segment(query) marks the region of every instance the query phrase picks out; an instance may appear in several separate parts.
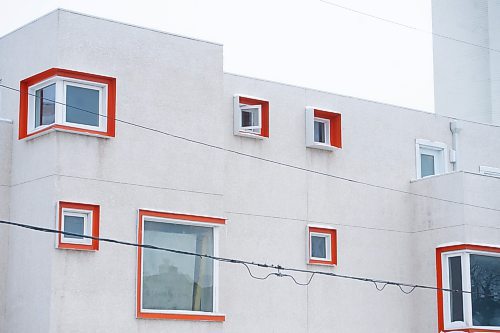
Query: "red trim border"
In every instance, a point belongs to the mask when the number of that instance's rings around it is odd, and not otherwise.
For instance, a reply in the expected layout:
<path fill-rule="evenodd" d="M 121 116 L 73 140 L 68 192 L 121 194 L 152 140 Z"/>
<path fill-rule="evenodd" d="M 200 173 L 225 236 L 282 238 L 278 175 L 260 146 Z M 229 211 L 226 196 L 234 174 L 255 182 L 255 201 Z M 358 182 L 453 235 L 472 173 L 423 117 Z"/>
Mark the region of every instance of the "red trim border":
<path fill-rule="evenodd" d="M 57 68 L 52 68 L 25 79 L 20 82 L 20 97 L 19 120 L 19 128 L 18 139 L 20 140 L 54 129 L 60 129 L 70 131 L 110 137 L 115 137 L 116 133 L 115 116 L 116 118 L 116 78 L 105 76 L 75 71 Z M 106 131 L 97 131 L 79 128 L 78 127 L 55 124 L 47 127 L 39 131 L 28 134 L 28 111 L 29 87 L 55 76 L 77 79 L 91 82 L 95 82 L 107 85 L 107 124 Z"/>
<path fill-rule="evenodd" d="M 254 105 L 261 105 L 262 121 L 261 133 L 259 134 L 255 134 L 256 136 L 269 137 L 269 101 L 261 100 L 253 98 L 241 96 L 239 96 L 239 103 L 241 104 Z"/>
<path fill-rule="evenodd" d="M 337 265 L 337 230 L 335 229 L 308 226 L 308 234 L 307 232 L 308 240 L 308 264 L 336 265 Z M 311 259 L 311 255 L 310 242 L 311 234 L 312 232 L 330 235 L 331 243 L 331 260 L 325 260 Z"/>
<path fill-rule="evenodd" d="M 58 205 L 58 230 L 62 232 L 62 213 L 63 209 L 72 209 L 83 210 L 92 212 L 92 237 L 99 237 L 100 211 L 100 205 L 78 203 L 72 202 L 60 201 Z M 66 243 L 62 242 L 62 234 L 58 233 L 57 246 L 60 249 L 70 249 L 79 250 L 98 251 L 99 249 L 99 240 L 93 239 L 91 245 Z"/>
<path fill-rule="evenodd" d="M 318 109 L 314 109 L 314 117 L 318 118 L 327 119 L 330 121 L 330 145 L 338 148 L 342 148 L 342 143 L 341 114 L 329 111 L 326 111 Z"/>

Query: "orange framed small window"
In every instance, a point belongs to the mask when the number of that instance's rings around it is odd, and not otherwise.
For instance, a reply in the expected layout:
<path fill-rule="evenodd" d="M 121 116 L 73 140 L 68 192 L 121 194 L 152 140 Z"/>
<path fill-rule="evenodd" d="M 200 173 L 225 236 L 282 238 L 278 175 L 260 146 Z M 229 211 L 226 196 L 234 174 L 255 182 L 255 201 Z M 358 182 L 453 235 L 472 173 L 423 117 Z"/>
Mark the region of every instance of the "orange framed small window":
<path fill-rule="evenodd" d="M 97 239 L 93 239 L 88 237 L 99 237 L 100 209 L 100 205 L 60 201 L 58 205 L 58 230 L 64 232 L 57 235 L 57 247 L 61 249 L 87 250 L 96 251 L 99 249 L 99 243 Z"/>
<path fill-rule="evenodd" d="M 334 265 L 337 265 L 337 231 L 333 228 L 313 226 L 307 226 L 308 245 L 307 249 L 308 257 L 308 264 Z"/>
<path fill-rule="evenodd" d="M 165 319 L 221 322 L 225 320 L 225 315 L 218 313 L 218 261 L 193 255 L 183 254 L 138 247 L 136 318 L 145 319 Z M 193 253 L 218 256 L 218 228 L 226 223 L 224 218 L 144 210 L 139 210 L 138 233 L 138 245 L 148 245 Z"/>
<path fill-rule="evenodd" d="M 341 114 L 331 111 L 323 110 L 312 107 L 306 107 L 306 147 L 328 150 L 342 149 L 342 133 Z"/>
<path fill-rule="evenodd" d="M 236 135 L 255 138 L 269 138 L 269 101 L 259 98 L 246 96 L 236 94 L 238 95 L 234 95 L 234 134 Z"/>
<path fill-rule="evenodd" d="M 23 139 L 37 136 L 55 130 L 59 130 L 105 137 L 115 137 L 116 96 L 116 78 L 57 68 L 53 68 L 20 81 L 20 88 L 19 133 L 18 138 Z"/>

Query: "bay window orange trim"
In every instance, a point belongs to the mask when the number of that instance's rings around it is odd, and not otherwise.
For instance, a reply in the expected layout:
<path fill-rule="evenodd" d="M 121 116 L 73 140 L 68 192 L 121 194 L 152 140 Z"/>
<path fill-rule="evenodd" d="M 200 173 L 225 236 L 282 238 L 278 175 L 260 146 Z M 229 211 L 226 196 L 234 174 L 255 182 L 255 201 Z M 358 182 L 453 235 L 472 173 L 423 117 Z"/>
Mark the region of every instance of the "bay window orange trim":
<path fill-rule="evenodd" d="M 262 121 L 261 133 L 255 135 L 259 135 L 263 137 L 269 137 L 269 101 L 261 100 L 253 98 L 241 96 L 239 96 L 239 103 L 241 104 L 254 105 L 260 105 L 261 107 L 261 123 Z"/>
<path fill-rule="evenodd" d="M 110 137 L 115 137 L 116 131 L 115 119 L 116 115 L 116 78 L 64 69 L 56 68 L 52 68 L 25 79 L 20 82 L 20 98 L 19 121 L 19 128 L 18 139 L 23 139 L 29 137 L 54 129 L 62 129 L 70 131 L 100 135 Z M 29 93 L 29 87 L 55 76 L 70 78 L 91 82 L 95 82 L 107 85 L 107 101 L 106 120 L 107 122 L 106 131 L 98 131 L 83 129 L 76 126 L 71 126 L 54 124 L 32 133 L 28 133 Z"/>
<path fill-rule="evenodd" d="M 500 248 L 491 246 L 468 244 L 460 244 L 458 245 L 454 245 L 439 247 L 436 250 L 436 273 L 437 283 L 436 285 L 438 289 L 437 293 L 438 321 L 438 332 L 451 332 L 458 331 L 471 333 L 476 332 L 500 332 L 500 330 L 475 328 L 444 329 L 444 298 L 442 288 L 443 288 L 442 273 L 442 254 L 448 252 L 469 250 L 487 252 L 500 253 Z"/>

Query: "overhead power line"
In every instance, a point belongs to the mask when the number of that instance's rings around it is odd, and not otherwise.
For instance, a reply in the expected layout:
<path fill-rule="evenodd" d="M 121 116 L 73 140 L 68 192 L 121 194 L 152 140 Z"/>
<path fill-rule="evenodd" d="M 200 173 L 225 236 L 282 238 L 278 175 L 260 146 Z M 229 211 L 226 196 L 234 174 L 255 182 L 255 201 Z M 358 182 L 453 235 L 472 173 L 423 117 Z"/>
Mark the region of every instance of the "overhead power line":
<path fill-rule="evenodd" d="M 139 248 L 155 250 L 178 254 L 191 256 L 234 264 L 239 264 L 245 266 L 250 276 L 255 279 L 261 280 L 265 280 L 272 276 L 289 278 L 296 284 L 302 286 L 306 286 L 310 284 L 315 275 L 320 275 L 337 278 L 372 283 L 378 291 L 383 291 L 387 285 L 396 286 L 404 293 L 409 294 L 417 289 L 422 289 L 467 294 L 475 294 L 487 297 L 493 297 L 493 295 L 472 291 L 466 291 L 457 289 L 441 288 L 433 286 L 417 284 L 412 284 L 388 280 L 378 279 L 321 271 L 296 268 L 274 264 L 270 264 L 223 257 L 168 248 L 145 244 L 141 244 L 108 238 L 89 236 L 81 234 L 68 232 L 26 224 L 0 220 L 0 224 L 8 225 L 40 232 L 80 237 L 87 239 Z M 251 266 L 276 270 L 276 272 L 272 272 L 262 277 L 256 276 L 250 269 Z M 303 273 L 312 274 L 305 283 L 298 282 L 295 277 L 290 274 L 283 272 L 296 273 Z"/>
<path fill-rule="evenodd" d="M 261 161 L 309 173 L 323 176 L 351 183 L 408 195 L 415 197 L 428 199 L 475 208 L 493 211 L 500 212 L 500 209 L 496 208 L 479 205 L 432 196 L 416 193 L 381 185 L 366 182 L 350 178 L 327 173 L 310 169 L 303 167 L 282 162 L 263 157 L 258 156 L 219 146 L 201 141 L 170 133 L 166 131 L 131 122 L 117 118 L 113 119 L 117 122 L 167 136 L 181 140 L 237 155 L 242 156 Z M 91 111 L 47 98 L 42 98 L 45 100 L 74 109 L 96 115 L 104 118 L 108 118 L 108 116 Z M 20 89 L 1 84 L 0 87 L 21 93 Z M 31 93 L 25 93 L 25 94 L 36 97 L 36 95 Z"/>
<path fill-rule="evenodd" d="M 392 24 L 412 30 L 424 33 L 429 34 L 442 38 L 465 44 L 476 47 L 495 52 L 500 52 L 500 50 L 491 48 L 490 47 L 449 36 L 438 33 L 420 28 L 403 23 L 375 15 L 355 9 L 335 3 L 330 1 L 324 0 L 319 0 L 319 1 L 332 6 L 361 15 Z"/>

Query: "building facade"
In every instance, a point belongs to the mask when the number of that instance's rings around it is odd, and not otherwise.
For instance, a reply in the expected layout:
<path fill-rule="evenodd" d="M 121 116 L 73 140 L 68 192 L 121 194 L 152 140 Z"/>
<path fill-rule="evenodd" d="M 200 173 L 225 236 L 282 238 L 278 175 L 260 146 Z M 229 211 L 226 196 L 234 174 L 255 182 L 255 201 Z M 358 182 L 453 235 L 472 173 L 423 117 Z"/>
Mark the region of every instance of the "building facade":
<path fill-rule="evenodd" d="M 223 46 L 59 9 L 0 38 L 0 165 L 0 219 L 64 231 L 67 235 L 44 233 L 0 225 L 0 332 L 377 332 L 500 331 L 500 281 L 490 278 L 499 275 L 500 218 L 500 127 L 223 72 Z M 391 284 L 379 292 L 372 283 L 315 274 L 308 286 L 298 286 L 288 277 L 271 276 L 263 282 L 250 276 L 246 266 L 194 256 L 115 244 L 79 236 L 99 237 L 267 264 L 474 292 L 456 293 L 417 288 L 407 295 Z M 277 270 L 251 266 L 253 276 L 264 277 Z M 308 282 L 311 273 L 289 273 L 300 283 Z"/>

